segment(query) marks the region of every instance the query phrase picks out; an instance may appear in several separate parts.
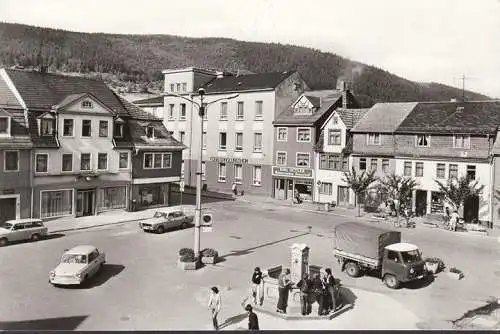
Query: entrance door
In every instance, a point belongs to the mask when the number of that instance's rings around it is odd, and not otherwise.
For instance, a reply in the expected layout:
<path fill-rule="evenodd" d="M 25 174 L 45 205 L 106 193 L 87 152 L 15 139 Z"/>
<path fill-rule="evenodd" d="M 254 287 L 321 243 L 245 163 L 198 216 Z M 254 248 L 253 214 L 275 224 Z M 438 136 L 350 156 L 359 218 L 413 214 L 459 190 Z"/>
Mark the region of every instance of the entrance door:
<path fill-rule="evenodd" d="M 285 198 L 285 180 L 283 179 L 276 179 L 275 182 L 275 198 L 282 200 L 286 199 Z"/>
<path fill-rule="evenodd" d="M 293 198 L 294 190 L 293 191 L 294 187 L 293 182 L 292 180 L 286 180 L 287 188 L 287 192 L 286 197 L 287 199 L 291 199 Z"/>
<path fill-rule="evenodd" d="M 415 210 L 415 214 L 418 216 L 424 216 L 427 212 L 427 191 L 423 190 L 417 190 L 416 193 L 416 202 L 415 206 L 416 206 Z"/>
<path fill-rule="evenodd" d="M 338 186 L 337 203 L 337 205 L 342 206 L 348 206 L 349 204 L 349 187 L 343 186 Z"/>
<path fill-rule="evenodd" d="M 76 215 L 77 217 L 94 215 L 94 206 L 95 190 L 78 190 L 77 192 Z"/>
<path fill-rule="evenodd" d="M 479 206 L 479 196 L 474 195 L 467 198 L 464 203 L 464 221 L 468 223 L 474 222 L 478 220 Z"/>
<path fill-rule="evenodd" d="M 16 198 L 2 198 L 4 199 L 0 199 L 0 224 L 4 223 L 6 221 L 16 219 Z"/>

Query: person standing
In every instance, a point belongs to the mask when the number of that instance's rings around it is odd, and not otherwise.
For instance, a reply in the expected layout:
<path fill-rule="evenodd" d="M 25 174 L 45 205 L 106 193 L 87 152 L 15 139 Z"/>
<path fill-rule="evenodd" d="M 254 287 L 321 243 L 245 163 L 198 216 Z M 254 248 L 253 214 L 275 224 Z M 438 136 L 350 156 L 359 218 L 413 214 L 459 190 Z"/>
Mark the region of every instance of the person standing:
<path fill-rule="evenodd" d="M 457 226 L 459 219 L 458 211 L 456 210 L 454 210 L 450 217 L 450 227 L 449 225 L 450 231 L 456 232 Z"/>
<path fill-rule="evenodd" d="M 215 330 L 219 329 L 217 317 L 221 309 L 221 297 L 218 288 L 214 286 L 211 289 L 208 305 L 209 310 L 211 310 L 212 320 L 213 326 Z"/>
<path fill-rule="evenodd" d="M 286 311 L 288 299 L 289 290 L 291 282 L 290 279 L 290 270 L 286 267 L 280 274 L 278 278 L 278 291 L 279 295 L 277 307 L 277 312 L 280 313 L 286 313 Z"/>
<path fill-rule="evenodd" d="M 237 187 L 236 182 L 233 182 L 232 187 L 232 191 L 235 196 L 237 196 Z"/>
<path fill-rule="evenodd" d="M 249 304 L 247 304 L 245 308 L 245 309 L 248 313 L 249 318 L 248 327 L 249 330 L 259 330 L 259 324 L 257 315 L 253 311 L 253 309 L 251 305 Z"/>
<path fill-rule="evenodd" d="M 297 286 L 300 290 L 301 312 L 302 316 L 308 315 L 310 312 L 310 307 L 309 303 L 310 295 L 309 297 L 310 291 L 310 287 L 311 283 L 310 281 L 307 273 L 304 273 L 303 277 L 297 284 Z"/>
<path fill-rule="evenodd" d="M 324 306 L 323 302 L 324 302 L 323 294 L 324 286 L 319 273 L 316 273 L 312 281 L 312 291 L 314 298 L 318 303 L 318 315 L 320 316 L 324 314 Z"/>
<path fill-rule="evenodd" d="M 330 268 L 326 268 L 325 270 L 326 274 L 325 278 L 324 283 L 326 287 L 328 294 L 329 301 L 327 311 L 333 311 L 333 313 L 336 309 L 335 287 L 335 280 L 334 276 L 333 276 Z"/>
<path fill-rule="evenodd" d="M 253 301 L 255 305 L 258 303 L 261 305 L 263 304 L 263 274 L 261 271 L 259 267 L 256 267 L 252 276 L 252 291 Z"/>

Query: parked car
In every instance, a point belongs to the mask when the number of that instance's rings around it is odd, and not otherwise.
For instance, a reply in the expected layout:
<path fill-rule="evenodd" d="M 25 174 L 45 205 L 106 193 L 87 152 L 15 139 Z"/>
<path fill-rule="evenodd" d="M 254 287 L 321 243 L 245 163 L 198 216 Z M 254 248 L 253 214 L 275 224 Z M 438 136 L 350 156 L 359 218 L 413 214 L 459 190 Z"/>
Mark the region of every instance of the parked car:
<path fill-rule="evenodd" d="M 54 270 L 50 271 L 49 276 L 49 283 L 55 285 L 79 285 L 86 282 L 101 269 L 105 262 L 105 253 L 99 251 L 96 247 L 89 245 L 80 245 L 65 251 L 61 258 L 60 262 Z"/>
<path fill-rule="evenodd" d="M 183 229 L 188 227 L 192 223 L 194 219 L 194 215 L 187 215 L 181 210 L 176 210 L 174 211 L 166 212 L 156 211 L 152 218 L 145 219 L 139 222 L 139 227 L 145 232 L 151 232 L 162 233 L 167 230 L 179 227 Z"/>
<path fill-rule="evenodd" d="M 41 238 L 46 237 L 48 232 L 48 227 L 44 226 L 42 220 L 38 219 L 34 219 L 28 218 L 29 219 L 11 220 L 7 221 L 3 223 L 0 227 L 0 246 L 6 246 L 9 242 L 27 240 L 37 241 Z"/>

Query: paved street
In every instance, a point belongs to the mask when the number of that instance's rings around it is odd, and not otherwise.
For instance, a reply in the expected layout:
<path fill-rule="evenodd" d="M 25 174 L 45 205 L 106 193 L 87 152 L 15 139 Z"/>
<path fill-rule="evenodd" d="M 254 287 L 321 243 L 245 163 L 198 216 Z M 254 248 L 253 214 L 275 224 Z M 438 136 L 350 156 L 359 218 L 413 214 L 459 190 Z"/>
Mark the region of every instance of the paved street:
<path fill-rule="evenodd" d="M 255 265 L 264 268 L 280 264 L 289 265 L 289 246 L 295 242 L 306 242 L 311 248 L 311 263 L 332 267 L 334 273 L 357 297 L 354 309 L 329 322 L 301 322 L 293 328 L 376 328 L 380 329 L 441 328 L 450 327 L 446 321 L 458 318 L 468 310 L 481 305 L 500 290 L 499 242 L 494 238 L 449 232 L 421 227 L 411 230 L 403 230 L 403 238 L 420 246 L 425 256 L 437 256 L 442 258 L 448 267 L 455 266 L 465 273 L 465 279 L 454 281 L 441 272 L 433 282 L 425 286 L 411 285 L 395 291 L 386 288 L 379 279 L 368 277 L 353 279 L 340 272 L 331 255 L 331 226 L 349 219 L 325 214 L 297 211 L 292 208 L 237 202 L 214 202 L 204 205 L 211 208 L 214 214 L 214 233 L 202 233 L 202 247 L 216 248 L 223 257 L 223 262 L 192 272 L 184 272 L 176 268 L 177 252 L 181 247 L 192 247 L 193 239 L 192 229 L 166 233 L 162 235 L 141 233 L 136 223 L 127 223 L 61 234 L 35 244 L 27 243 L 16 244 L 0 249 L 0 288 L 2 295 L 0 306 L 0 329 L 78 329 L 82 330 L 113 329 L 210 329 L 210 318 L 205 306 L 209 287 L 215 285 L 222 287 L 223 309 L 220 320 L 232 318 L 235 323 L 230 323 L 225 329 L 235 329 L 242 313 L 240 303 L 248 293 L 250 275 Z M 107 266 L 88 288 L 53 288 L 47 281 L 49 272 L 57 263 L 62 251 L 78 244 L 93 244 L 107 253 Z M 261 328 L 282 329 L 290 328 L 290 323 L 262 315 Z M 307 226 L 313 226 L 310 234 Z"/>

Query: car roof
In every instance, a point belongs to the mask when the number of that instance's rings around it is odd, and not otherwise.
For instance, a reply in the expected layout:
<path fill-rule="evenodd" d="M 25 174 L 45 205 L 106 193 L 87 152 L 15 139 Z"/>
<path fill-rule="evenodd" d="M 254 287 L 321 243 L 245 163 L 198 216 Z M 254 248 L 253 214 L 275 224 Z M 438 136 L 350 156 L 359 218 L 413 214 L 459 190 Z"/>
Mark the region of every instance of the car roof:
<path fill-rule="evenodd" d="M 96 249 L 96 247 L 95 246 L 87 245 L 79 245 L 70 249 L 65 252 L 67 254 L 86 254 L 90 253 Z"/>
<path fill-rule="evenodd" d="M 397 244 L 393 244 L 386 247 L 389 250 L 401 252 L 405 252 L 418 250 L 418 248 L 416 245 L 408 243 L 395 243 Z"/>
<path fill-rule="evenodd" d="M 10 220 L 6 221 L 6 223 L 15 224 L 25 223 L 36 222 L 44 222 L 40 219 L 36 218 L 25 218 L 23 219 L 18 219 Z"/>

